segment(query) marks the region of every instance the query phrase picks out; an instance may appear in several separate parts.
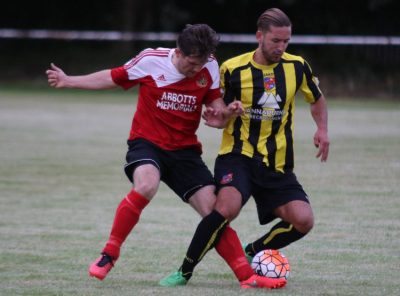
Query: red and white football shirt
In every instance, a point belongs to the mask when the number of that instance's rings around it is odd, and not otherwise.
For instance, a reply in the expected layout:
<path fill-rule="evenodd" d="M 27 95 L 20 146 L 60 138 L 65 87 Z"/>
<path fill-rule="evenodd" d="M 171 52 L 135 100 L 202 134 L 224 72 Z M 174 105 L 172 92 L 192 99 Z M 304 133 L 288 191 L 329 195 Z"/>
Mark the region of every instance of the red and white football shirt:
<path fill-rule="evenodd" d="M 166 150 L 174 150 L 191 147 L 201 150 L 201 145 L 198 140 L 196 134 L 201 119 L 202 105 L 221 97 L 219 85 L 219 69 L 216 59 L 210 59 L 205 65 L 200 72 L 193 77 L 189 78 L 179 73 L 172 63 L 172 55 L 176 49 L 158 48 L 156 49 L 146 49 L 124 65 L 111 70 L 112 79 L 117 84 L 126 89 L 139 84 L 139 89 L 137 109 L 133 118 L 129 139 L 143 138 Z"/>

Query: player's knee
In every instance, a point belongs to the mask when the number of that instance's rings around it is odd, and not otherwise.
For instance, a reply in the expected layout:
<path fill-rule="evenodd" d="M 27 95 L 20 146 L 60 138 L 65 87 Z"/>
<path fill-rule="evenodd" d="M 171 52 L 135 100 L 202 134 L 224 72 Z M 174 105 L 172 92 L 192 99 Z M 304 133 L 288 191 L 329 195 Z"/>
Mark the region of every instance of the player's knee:
<path fill-rule="evenodd" d="M 241 209 L 241 205 L 240 203 L 230 202 L 221 202 L 221 201 L 217 199 L 217 204 L 216 202 L 215 210 L 217 211 L 223 216 L 230 221 L 234 220 L 239 214 Z"/>
<path fill-rule="evenodd" d="M 140 184 L 135 184 L 134 188 L 137 192 L 146 197 L 149 199 L 152 199 L 156 193 L 158 189 L 158 184 L 153 184 L 149 182 L 140 182 Z"/>
<path fill-rule="evenodd" d="M 311 207 L 308 203 L 301 201 L 293 201 L 280 207 L 275 210 L 275 215 L 285 221 L 293 225 L 295 229 L 304 234 L 307 234 L 313 227 L 314 223 L 314 219 L 313 212 Z"/>
<path fill-rule="evenodd" d="M 223 216 L 230 221 L 234 220 L 239 214 L 242 206 L 242 198 L 240 192 L 236 188 L 232 187 L 225 187 L 220 190 L 217 196 L 217 200 L 216 202 L 215 209 Z"/>
<path fill-rule="evenodd" d="M 200 217 L 204 217 L 211 213 L 214 208 L 216 200 L 216 197 L 214 192 L 216 187 L 212 186 L 205 186 L 193 194 L 189 199 L 189 204 L 202 216 Z"/>
<path fill-rule="evenodd" d="M 192 199 L 190 199 L 189 202 L 195 210 L 199 213 L 201 217 L 204 217 L 211 213 L 214 208 L 215 202 L 215 198 L 214 200 L 210 199 L 203 199 L 202 202 L 196 203 L 191 203 Z"/>
<path fill-rule="evenodd" d="M 232 221 L 238 216 L 240 209 L 239 210 L 233 209 L 230 207 L 219 207 L 214 209 L 219 212 L 222 216 L 226 218 L 227 220 Z"/>
<path fill-rule="evenodd" d="M 300 217 L 299 217 L 292 222 L 293 226 L 300 232 L 304 234 L 306 234 L 309 232 L 310 232 L 314 225 L 314 218 L 312 214 L 309 215 Z"/>

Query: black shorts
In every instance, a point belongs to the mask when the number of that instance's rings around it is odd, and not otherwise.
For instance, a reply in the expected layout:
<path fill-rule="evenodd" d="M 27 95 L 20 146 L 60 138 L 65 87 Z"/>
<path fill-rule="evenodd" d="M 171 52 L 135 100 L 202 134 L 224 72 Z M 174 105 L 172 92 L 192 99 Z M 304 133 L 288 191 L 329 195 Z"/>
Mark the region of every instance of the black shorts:
<path fill-rule="evenodd" d="M 243 207 L 252 195 L 255 200 L 260 224 L 266 224 L 275 219 L 276 217 L 273 213 L 274 209 L 291 201 L 296 200 L 301 200 L 309 203 L 308 197 L 293 172 L 283 173 L 277 172 L 267 167 L 263 162 L 241 155 L 231 153 L 223 155 L 217 157 L 215 164 L 215 176 L 217 191 L 226 186 L 233 186 L 242 194 L 242 205 Z"/>
<path fill-rule="evenodd" d="M 130 181 L 133 183 L 133 173 L 136 167 L 145 164 L 152 164 L 160 170 L 161 180 L 173 190 L 183 201 L 188 202 L 189 198 L 198 190 L 203 187 L 209 185 L 214 185 L 214 180 L 212 174 L 203 161 L 199 152 L 194 149 L 185 149 L 173 151 L 165 150 L 144 139 L 137 139 L 133 140 L 128 140 L 128 151 L 126 157 L 125 172 Z"/>

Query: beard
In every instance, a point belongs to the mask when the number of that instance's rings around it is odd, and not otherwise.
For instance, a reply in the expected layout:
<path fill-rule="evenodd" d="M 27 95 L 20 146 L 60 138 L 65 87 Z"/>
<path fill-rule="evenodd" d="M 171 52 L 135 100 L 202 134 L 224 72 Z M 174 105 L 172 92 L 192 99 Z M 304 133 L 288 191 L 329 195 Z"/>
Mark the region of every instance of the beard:
<path fill-rule="evenodd" d="M 282 53 L 275 51 L 269 52 L 265 46 L 264 43 L 261 48 L 261 52 L 263 56 L 263 57 L 268 65 L 271 64 L 277 63 L 279 62 L 281 58 L 283 53 Z"/>

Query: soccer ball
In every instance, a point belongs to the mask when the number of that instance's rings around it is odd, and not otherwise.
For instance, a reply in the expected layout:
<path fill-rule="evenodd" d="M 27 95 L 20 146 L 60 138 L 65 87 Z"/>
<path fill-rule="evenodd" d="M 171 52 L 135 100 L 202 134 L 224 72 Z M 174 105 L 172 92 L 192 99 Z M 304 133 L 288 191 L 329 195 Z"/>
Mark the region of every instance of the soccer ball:
<path fill-rule="evenodd" d="M 282 253 L 277 250 L 268 249 L 260 252 L 255 255 L 252 260 L 251 266 L 255 272 L 259 275 L 264 276 L 271 278 L 283 278 L 288 279 L 290 271 L 290 266 L 287 258 Z"/>

